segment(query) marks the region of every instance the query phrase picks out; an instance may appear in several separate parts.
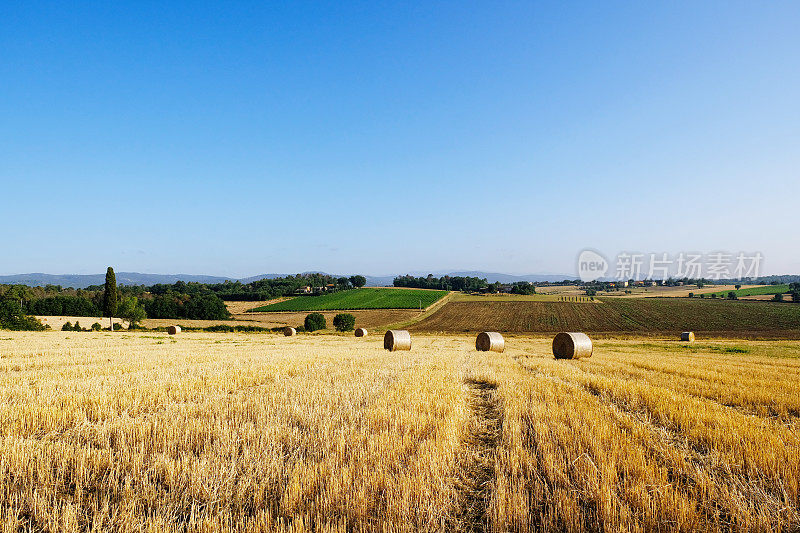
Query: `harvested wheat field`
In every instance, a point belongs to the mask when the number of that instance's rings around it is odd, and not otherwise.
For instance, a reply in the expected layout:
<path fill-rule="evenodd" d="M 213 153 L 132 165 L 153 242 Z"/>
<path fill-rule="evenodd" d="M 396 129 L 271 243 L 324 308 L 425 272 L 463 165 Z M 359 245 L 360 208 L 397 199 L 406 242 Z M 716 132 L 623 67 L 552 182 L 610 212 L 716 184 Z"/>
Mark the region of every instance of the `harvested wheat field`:
<path fill-rule="evenodd" d="M 224 531 L 303 530 L 368 531 L 601 531 L 755 531 L 790 530 L 800 526 L 800 343 L 789 341 L 700 340 L 690 345 L 673 340 L 596 340 L 591 359 L 555 361 L 551 353 L 552 337 L 506 337 L 505 353 L 476 352 L 474 336 L 415 336 L 412 351 L 385 352 L 380 335 L 365 337 L 185 333 L 177 337 L 139 333 L 1 333 L 0 340 L 0 518 L 6 531 Z"/>

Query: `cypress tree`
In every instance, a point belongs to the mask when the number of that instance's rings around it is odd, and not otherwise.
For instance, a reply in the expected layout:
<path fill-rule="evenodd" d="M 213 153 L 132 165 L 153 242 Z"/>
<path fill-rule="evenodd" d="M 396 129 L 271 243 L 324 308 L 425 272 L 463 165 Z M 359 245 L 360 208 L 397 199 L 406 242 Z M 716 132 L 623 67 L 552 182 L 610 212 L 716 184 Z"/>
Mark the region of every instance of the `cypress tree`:
<path fill-rule="evenodd" d="M 116 280 L 114 271 L 112 267 L 108 267 L 106 275 L 103 299 L 103 309 L 104 317 L 112 317 L 117 313 L 118 300 Z"/>

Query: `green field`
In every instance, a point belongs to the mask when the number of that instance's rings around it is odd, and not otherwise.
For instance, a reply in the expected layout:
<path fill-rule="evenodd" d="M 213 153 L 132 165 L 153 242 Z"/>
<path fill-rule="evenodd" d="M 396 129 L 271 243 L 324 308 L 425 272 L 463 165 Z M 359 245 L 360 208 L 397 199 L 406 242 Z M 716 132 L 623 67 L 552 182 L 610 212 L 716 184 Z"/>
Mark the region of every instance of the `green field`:
<path fill-rule="evenodd" d="M 571 331 L 640 334 L 663 334 L 676 335 L 683 331 L 692 331 L 730 337 L 800 337 L 800 305 L 778 303 L 678 298 L 601 298 L 601 303 L 595 305 L 574 302 L 500 301 L 451 301 L 408 328 L 413 331 L 452 332 L 492 331 L 524 333 Z"/>
<path fill-rule="evenodd" d="M 293 311 L 357 310 L 362 309 L 415 309 L 428 307 L 446 295 L 447 291 L 426 290 L 420 289 L 362 288 L 315 296 L 301 296 L 253 309 L 254 312 Z"/>
<path fill-rule="evenodd" d="M 739 297 L 761 295 L 772 295 L 780 293 L 782 294 L 789 291 L 789 284 L 783 284 L 779 285 L 769 285 L 746 288 L 730 291 L 719 291 L 712 293 L 706 293 L 705 296 L 707 298 L 714 294 L 718 297 L 727 297 L 729 292 L 734 292 L 738 298 Z"/>

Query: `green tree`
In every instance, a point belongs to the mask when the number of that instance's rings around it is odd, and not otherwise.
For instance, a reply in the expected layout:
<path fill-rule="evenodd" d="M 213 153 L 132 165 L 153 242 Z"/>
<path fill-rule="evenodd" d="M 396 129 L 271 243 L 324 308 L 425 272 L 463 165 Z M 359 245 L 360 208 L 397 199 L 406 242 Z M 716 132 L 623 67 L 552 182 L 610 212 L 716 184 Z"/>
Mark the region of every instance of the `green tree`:
<path fill-rule="evenodd" d="M 137 297 L 126 297 L 120 303 L 117 312 L 118 317 L 127 320 L 129 323 L 129 328 L 135 329 L 138 324 L 147 317 L 144 306 L 140 304 Z"/>
<path fill-rule="evenodd" d="M 774 301 L 781 302 L 783 301 L 783 294 L 781 293 L 776 293 L 773 298 Z"/>
<path fill-rule="evenodd" d="M 64 331 L 73 331 L 73 327 L 71 323 L 72 322 L 67 321 L 62 327 L 61 330 Z"/>
<path fill-rule="evenodd" d="M 736 284 L 735 287 L 736 291 L 737 290 L 741 289 L 742 285 L 740 284 Z"/>
<path fill-rule="evenodd" d="M 349 278 L 350 283 L 356 288 L 360 288 L 364 286 L 366 283 L 366 279 L 364 276 L 360 275 L 354 275 Z"/>
<path fill-rule="evenodd" d="M 103 317 L 114 317 L 117 311 L 118 303 L 118 295 L 115 274 L 112 267 L 108 267 L 105 280 L 103 303 Z"/>
<path fill-rule="evenodd" d="M 310 332 L 313 331 L 324 329 L 327 327 L 326 321 L 324 315 L 320 313 L 311 313 L 306 316 L 304 323 L 305 330 Z"/>
<path fill-rule="evenodd" d="M 333 324 L 336 330 L 341 332 L 350 331 L 354 330 L 355 324 L 355 316 L 351 314 L 344 313 L 340 313 L 335 316 L 333 320 Z"/>
<path fill-rule="evenodd" d="M 35 318 L 30 316 L 26 316 L 22 311 L 18 300 L 10 299 L 0 299 L 0 329 L 5 329 L 23 331 L 40 331 L 48 328 Z"/>
<path fill-rule="evenodd" d="M 73 331 L 74 331 L 78 332 L 83 331 L 83 328 L 80 326 L 79 321 L 75 321 L 77 322 L 73 325 Z"/>

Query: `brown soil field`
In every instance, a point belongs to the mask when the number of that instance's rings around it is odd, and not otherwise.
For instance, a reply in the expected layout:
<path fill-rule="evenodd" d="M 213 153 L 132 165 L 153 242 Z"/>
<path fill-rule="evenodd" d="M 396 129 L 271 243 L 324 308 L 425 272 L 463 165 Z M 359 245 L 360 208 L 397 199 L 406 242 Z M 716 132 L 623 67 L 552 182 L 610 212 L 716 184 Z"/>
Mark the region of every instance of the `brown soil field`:
<path fill-rule="evenodd" d="M 413 331 L 444 332 L 496 331 L 525 333 L 532 332 L 584 331 L 600 333 L 655 334 L 677 334 L 687 330 L 724 337 L 800 338 L 800 306 L 759 302 L 663 298 L 602 298 L 602 305 L 590 305 L 568 302 L 542 302 L 528 301 L 506 302 L 491 301 L 481 302 L 451 302 L 408 328 Z"/>

